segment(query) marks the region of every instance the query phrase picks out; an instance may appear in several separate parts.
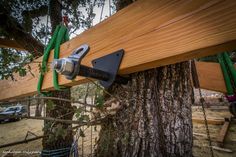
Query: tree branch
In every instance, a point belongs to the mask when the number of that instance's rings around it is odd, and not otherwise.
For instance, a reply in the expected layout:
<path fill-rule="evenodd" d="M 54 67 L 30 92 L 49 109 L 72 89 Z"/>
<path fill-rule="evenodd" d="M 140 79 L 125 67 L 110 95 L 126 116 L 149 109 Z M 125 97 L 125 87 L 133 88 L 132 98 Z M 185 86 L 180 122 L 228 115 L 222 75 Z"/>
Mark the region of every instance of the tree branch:
<path fill-rule="evenodd" d="M 61 12 L 62 8 L 61 4 L 57 1 L 59 0 L 50 0 L 50 5 L 49 3 L 50 7 L 50 13 L 49 11 L 51 21 L 52 31 L 53 33 L 57 25 L 61 23 L 62 21 L 62 16 Z"/>
<path fill-rule="evenodd" d="M 12 38 L 26 50 L 30 52 L 33 56 L 38 57 L 42 55 L 43 54 L 44 46 L 41 42 L 37 40 L 24 30 L 22 26 L 12 17 L 10 15 L 7 10 L 5 10 L 1 5 L 0 7 L 1 11 L 0 16 L 0 28 L 6 32 L 5 34 L 7 37 L 8 38 Z"/>
<path fill-rule="evenodd" d="M 25 10 L 22 12 L 23 20 L 23 25 L 27 32 L 31 32 L 32 30 L 32 19 L 40 16 L 44 16 L 46 15 L 48 10 L 48 6 L 47 5 L 43 5 L 39 7 L 39 8 L 31 10 Z"/>
<path fill-rule="evenodd" d="M 83 102 L 74 100 L 74 101 L 69 99 L 54 97 L 33 97 L 29 98 L 23 98 L 10 101 L 6 102 L 0 102 L 0 104 L 7 104 L 17 102 L 29 101 L 30 100 L 38 99 L 41 100 L 39 99 L 48 100 L 54 100 L 67 102 L 74 103 L 78 103 L 84 106 L 91 107 L 92 107 L 96 108 L 97 106 L 92 104 L 88 104 Z"/>

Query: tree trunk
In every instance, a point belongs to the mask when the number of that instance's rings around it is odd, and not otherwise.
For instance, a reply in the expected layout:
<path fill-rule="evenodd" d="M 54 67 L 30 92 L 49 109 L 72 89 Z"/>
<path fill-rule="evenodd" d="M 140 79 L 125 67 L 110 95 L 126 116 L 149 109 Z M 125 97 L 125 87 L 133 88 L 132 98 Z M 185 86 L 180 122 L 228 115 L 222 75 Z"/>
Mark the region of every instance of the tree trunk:
<path fill-rule="evenodd" d="M 42 116 L 41 113 L 42 115 L 42 110 L 44 102 L 43 98 L 42 100 L 38 99 L 37 98 L 37 102 L 35 112 L 35 116 L 37 117 L 41 117 Z"/>
<path fill-rule="evenodd" d="M 73 140 L 72 128 L 72 124 L 67 124 L 49 121 L 44 121 L 44 137 L 42 143 L 43 141 L 43 149 L 50 150 L 71 147 Z M 63 119 L 72 120 L 72 119 L 74 112 L 70 102 L 67 102 L 55 100 L 51 100 L 46 102 L 47 103 L 46 116 L 49 117 L 53 117 Z M 67 91 L 56 91 L 52 92 L 52 96 L 54 97 L 61 98 L 66 98 L 66 99 L 70 98 L 70 89 L 67 89 Z M 49 104 L 53 103 L 55 105 L 53 108 L 49 109 Z"/>
<path fill-rule="evenodd" d="M 52 31 L 53 33 L 56 28 L 56 26 L 62 22 L 62 15 L 61 10 L 62 12 L 62 7 L 58 0 L 50 0 L 49 7 L 50 5 L 50 13 L 49 11 L 51 23 L 52 29 Z"/>
<path fill-rule="evenodd" d="M 192 156 L 192 135 L 191 106 L 193 103 L 193 92 L 190 79 L 190 69 L 189 62 L 184 62 L 172 65 L 171 65 L 133 74 L 131 76 L 131 81 L 126 85 L 113 85 L 109 90 L 114 96 L 119 98 L 119 106 L 115 114 L 109 116 L 106 121 L 102 124 L 96 152 L 96 156 L 108 157 L 113 156 L 124 156 L 128 157 L 145 156 Z M 105 100 L 113 99 L 112 97 L 106 96 Z"/>

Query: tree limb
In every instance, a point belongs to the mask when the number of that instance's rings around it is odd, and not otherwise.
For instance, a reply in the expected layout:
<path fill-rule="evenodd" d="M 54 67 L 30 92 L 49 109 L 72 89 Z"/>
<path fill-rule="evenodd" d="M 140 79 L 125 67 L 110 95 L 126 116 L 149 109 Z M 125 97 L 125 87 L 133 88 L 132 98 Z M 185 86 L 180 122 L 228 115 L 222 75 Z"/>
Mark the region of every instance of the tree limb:
<path fill-rule="evenodd" d="M 12 17 L 10 15 L 7 10 L 5 10 L 1 5 L 0 7 L 1 11 L 0 16 L 0 28 L 5 31 L 5 36 L 6 34 L 7 38 L 12 38 L 26 50 L 30 52 L 33 56 L 38 57 L 42 55 L 43 54 L 44 46 L 41 42 L 37 40 L 24 30 L 22 26 Z"/>
<path fill-rule="evenodd" d="M 39 7 L 39 8 L 31 10 L 25 10 L 22 12 L 23 20 L 23 25 L 27 32 L 31 32 L 32 30 L 32 19 L 40 16 L 44 16 L 46 15 L 48 10 L 48 6 L 47 5 L 43 5 Z"/>

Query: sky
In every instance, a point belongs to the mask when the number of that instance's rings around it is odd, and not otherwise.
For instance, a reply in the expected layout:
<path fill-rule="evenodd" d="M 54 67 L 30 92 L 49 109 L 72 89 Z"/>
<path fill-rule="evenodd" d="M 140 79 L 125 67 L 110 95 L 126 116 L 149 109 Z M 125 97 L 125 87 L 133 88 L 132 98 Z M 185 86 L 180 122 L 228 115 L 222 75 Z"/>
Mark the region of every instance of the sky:
<path fill-rule="evenodd" d="M 96 15 L 93 21 L 93 26 L 94 26 L 100 22 L 104 20 L 110 16 L 110 14 L 113 15 L 115 13 L 111 6 L 115 4 L 112 3 L 112 0 L 103 0 L 105 1 L 103 11 L 102 13 L 102 7 L 95 6 L 94 8 L 94 12 Z M 77 34 L 71 34 L 71 38 L 72 38 L 76 36 L 84 31 L 83 29 L 79 29 L 81 30 L 77 30 L 75 33 Z M 83 14 L 86 15 L 86 13 L 85 8 L 81 8 Z"/>

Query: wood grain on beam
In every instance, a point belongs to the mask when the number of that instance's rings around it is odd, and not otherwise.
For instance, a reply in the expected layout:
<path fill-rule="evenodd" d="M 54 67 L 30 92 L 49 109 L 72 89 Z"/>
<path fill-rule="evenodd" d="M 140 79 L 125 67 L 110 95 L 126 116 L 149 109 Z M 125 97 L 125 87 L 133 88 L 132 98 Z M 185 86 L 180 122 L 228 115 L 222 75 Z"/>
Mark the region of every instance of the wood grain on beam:
<path fill-rule="evenodd" d="M 223 74 L 221 70 L 220 64 L 219 63 L 203 62 L 195 62 L 197 74 L 198 76 L 199 84 L 200 88 L 205 89 L 216 91 L 224 93 L 228 93 L 227 92 L 226 88 Z M 236 64 L 235 67 L 236 69 Z"/>
<path fill-rule="evenodd" d="M 207 56 L 225 50 L 232 50 L 236 48 L 236 1 L 232 0 L 207 0 L 189 1 L 181 0 L 177 1 L 169 0 L 162 1 L 150 0 L 140 0 L 122 10 L 104 21 L 61 46 L 61 52 L 60 57 L 66 57 L 71 54 L 74 49 L 85 43 L 90 45 L 91 49 L 87 56 L 83 59 L 82 64 L 91 66 L 91 60 L 111 53 L 122 48 L 126 51 L 119 72 L 121 74 L 127 74 L 135 72 L 175 63 L 199 57 Z M 26 78 L 17 78 L 18 82 L 2 81 L 0 83 L 1 88 L 0 95 L 0 100 L 12 98 L 12 97 L 23 96 L 36 93 L 36 89 L 38 78 L 38 68 L 37 64 L 31 64 L 32 71 L 36 77 L 32 77 L 29 73 Z M 66 86 L 70 86 L 82 83 L 87 82 L 86 78 L 77 77 L 75 81 L 66 80 L 63 76 L 59 76 L 59 84 Z M 43 89 L 49 90 L 53 89 L 52 82 L 52 72 L 46 73 Z M 52 54 L 49 61 L 52 61 Z"/>
<path fill-rule="evenodd" d="M 12 40 L 0 38 L 0 47 L 3 48 L 12 48 L 18 50 L 24 51 L 25 49 L 14 40 Z"/>

